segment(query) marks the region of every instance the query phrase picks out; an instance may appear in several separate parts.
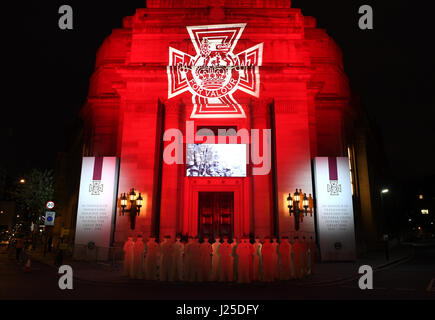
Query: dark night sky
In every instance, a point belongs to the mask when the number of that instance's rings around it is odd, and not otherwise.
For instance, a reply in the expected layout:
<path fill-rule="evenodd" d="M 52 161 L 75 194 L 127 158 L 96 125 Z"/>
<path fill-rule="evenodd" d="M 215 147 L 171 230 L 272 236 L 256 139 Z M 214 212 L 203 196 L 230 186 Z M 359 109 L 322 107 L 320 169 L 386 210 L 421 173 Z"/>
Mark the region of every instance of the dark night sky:
<path fill-rule="evenodd" d="M 68 143 L 67 136 L 76 121 L 79 108 L 85 101 L 97 49 L 113 28 L 121 27 L 122 17 L 134 14 L 136 8 L 144 7 L 146 1 L 77 1 L 21 1 L 12 8 L 3 8 L 3 15 L 11 20 L 6 27 L 7 34 L 4 48 L 12 57 L 2 62 L 12 71 L 3 93 L 5 98 L 1 120 L 1 162 L 13 172 L 22 172 L 31 167 L 51 168 L 57 152 L 65 150 Z M 353 92 L 360 95 L 370 117 L 379 128 L 389 166 L 393 175 L 408 179 L 414 177 L 419 178 L 435 174 L 435 135 L 433 110 L 435 106 L 434 95 L 434 53 L 430 48 L 434 40 L 430 11 L 425 1 L 410 1 L 298 0 L 293 0 L 292 7 L 302 9 L 303 14 L 317 17 L 318 26 L 325 29 L 343 50 L 345 67 Z M 364 32 L 358 28 L 358 7 L 364 4 L 372 5 L 374 12 L 374 30 Z M 58 28 L 58 7 L 63 4 L 70 4 L 74 11 L 74 31 L 63 31 Z"/>

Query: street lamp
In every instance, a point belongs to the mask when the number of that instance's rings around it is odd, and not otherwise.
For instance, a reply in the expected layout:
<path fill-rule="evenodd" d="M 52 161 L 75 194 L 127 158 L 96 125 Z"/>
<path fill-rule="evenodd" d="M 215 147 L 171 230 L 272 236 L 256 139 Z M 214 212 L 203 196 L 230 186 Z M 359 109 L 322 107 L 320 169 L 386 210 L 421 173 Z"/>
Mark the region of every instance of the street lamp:
<path fill-rule="evenodd" d="M 22 177 L 19 181 L 20 184 L 25 184 L 26 182 L 27 181 L 23 178 Z"/>
<path fill-rule="evenodd" d="M 297 188 L 293 196 L 290 192 L 288 198 L 287 198 L 290 217 L 293 213 L 295 224 L 295 231 L 299 230 L 299 225 L 303 220 L 303 215 L 300 215 L 302 211 L 306 217 L 309 211 L 312 216 L 312 201 L 310 201 L 311 195 L 309 199 L 306 194 L 307 193 L 302 194 L 302 190 L 299 192 Z M 300 201 L 302 196 L 302 202 Z"/>
<path fill-rule="evenodd" d="M 129 212 L 130 216 L 130 227 L 133 231 L 135 228 L 136 216 L 140 216 L 140 208 L 142 207 L 143 203 L 143 199 L 140 192 L 138 197 L 136 197 L 136 193 L 134 189 L 135 188 L 132 188 L 129 194 L 130 206 L 131 207 L 127 209 L 128 200 L 125 192 L 122 194 L 120 200 L 121 209 L 120 215 L 124 216 L 125 212 Z"/>

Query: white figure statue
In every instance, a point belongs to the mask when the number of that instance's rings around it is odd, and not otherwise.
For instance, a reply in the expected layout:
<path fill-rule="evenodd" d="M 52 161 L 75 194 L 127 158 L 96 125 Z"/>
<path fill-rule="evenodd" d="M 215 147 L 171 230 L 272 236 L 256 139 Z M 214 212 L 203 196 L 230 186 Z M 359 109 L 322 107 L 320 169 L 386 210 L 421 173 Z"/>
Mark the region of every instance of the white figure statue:
<path fill-rule="evenodd" d="M 183 263 L 184 245 L 181 241 L 181 239 L 178 235 L 175 242 L 173 245 L 173 250 L 174 254 L 171 275 L 172 273 L 172 279 L 179 281 L 183 280 Z"/>
<path fill-rule="evenodd" d="M 261 251 L 262 245 L 259 237 L 256 237 L 255 242 L 253 246 L 254 250 L 253 257 L 253 280 L 256 281 L 261 280 L 262 268 L 262 258 Z"/>
<path fill-rule="evenodd" d="M 128 239 L 125 243 L 123 247 L 124 255 L 124 264 L 123 275 L 126 276 L 133 277 L 134 275 L 134 242 L 132 237 L 128 237 Z"/>
<path fill-rule="evenodd" d="M 201 246 L 198 240 L 198 237 L 195 237 L 191 246 L 190 251 L 191 255 L 190 264 L 190 269 L 191 267 L 190 273 L 191 277 L 190 281 L 200 281 L 201 263 Z"/>
<path fill-rule="evenodd" d="M 220 281 L 226 281 L 230 282 L 233 280 L 232 275 L 233 273 L 232 268 L 233 270 L 232 260 L 233 262 L 232 253 L 232 247 L 230 243 L 228 243 L 228 238 L 224 236 L 223 241 L 223 242 L 219 247 L 218 252 L 219 250 L 220 262 Z"/>
<path fill-rule="evenodd" d="M 204 236 L 204 240 L 202 244 L 200 244 L 200 281 L 210 281 L 211 260 L 212 248 L 211 244 L 209 242 L 209 238 Z"/>
<path fill-rule="evenodd" d="M 154 237 L 150 237 L 146 245 L 145 269 L 145 278 L 148 280 L 157 280 L 157 262 L 159 250 L 159 246 L 156 242 Z"/>
<path fill-rule="evenodd" d="M 291 245 L 286 237 L 282 237 L 281 242 L 279 246 L 279 250 L 281 265 L 281 272 L 280 279 L 283 280 L 289 280 L 291 277 Z"/>
<path fill-rule="evenodd" d="M 273 252 L 273 257 L 272 261 L 273 263 L 274 279 L 279 279 L 279 251 L 278 249 L 279 245 L 277 241 L 277 238 L 274 237 L 272 240 Z"/>
<path fill-rule="evenodd" d="M 232 263 L 233 267 L 232 272 L 233 272 L 232 279 L 235 281 L 237 281 L 238 277 L 238 260 L 239 258 L 237 252 L 237 248 L 238 244 L 237 239 L 235 236 L 232 243 L 231 242 L 232 250 L 232 259 L 233 257 Z"/>
<path fill-rule="evenodd" d="M 191 259 L 192 261 L 191 253 L 193 242 L 193 238 L 191 237 L 189 237 L 188 242 L 185 246 L 185 250 L 184 265 L 184 280 L 187 281 L 191 281 L 192 276 L 190 275 L 192 274 L 191 269 Z"/>
<path fill-rule="evenodd" d="M 142 236 L 138 236 L 135 243 L 134 244 L 134 278 L 139 279 L 143 279 L 144 256 L 145 245 Z"/>
<path fill-rule="evenodd" d="M 160 246 L 161 257 L 160 274 L 160 281 L 172 281 L 171 274 L 171 267 L 173 263 L 173 243 L 171 240 L 170 236 L 165 236 L 164 240 Z"/>
<path fill-rule="evenodd" d="M 247 238 L 243 238 L 241 243 L 237 245 L 238 265 L 238 277 L 237 282 L 240 283 L 249 283 L 250 281 L 249 270 L 250 270 L 249 265 L 250 267 L 250 260 L 252 257 L 252 253 L 250 245 L 247 241 Z"/>
<path fill-rule="evenodd" d="M 219 253 L 220 239 L 219 237 L 216 237 L 215 241 L 212 245 L 212 275 L 211 277 L 212 281 L 218 281 L 219 279 L 220 259 Z"/>
<path fill-rule="evenodd" d="M 261 250 L 262 255 L 263 267 L 263 278 L 262 280 L 266 282 L 272 282 L 274 279 L 274 272 L 273 253 L 274 249 L 272 243 L 270 242 L 270 238 L 266 238 Z"/>

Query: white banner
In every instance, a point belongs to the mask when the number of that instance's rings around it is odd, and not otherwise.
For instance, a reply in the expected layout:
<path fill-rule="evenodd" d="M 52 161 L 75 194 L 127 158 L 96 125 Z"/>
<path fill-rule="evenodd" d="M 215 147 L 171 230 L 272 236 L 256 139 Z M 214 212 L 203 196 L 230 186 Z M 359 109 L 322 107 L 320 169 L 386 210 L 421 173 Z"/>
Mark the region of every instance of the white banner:
<path fill-rule="evenodd" d="M 316 157 L 314 160 L 314 171 L 317 213 L 316 218 L 321 257 L 322 261 L 346 261 L 355 260 L 355 245 L 354 222 L 352 195 L 352 189 L 350 177 L 349 161 L 347 157 Z"/>
<path fill-rule="evenodd" d="M 110 247 L 111 237 L 113 232 L 116 209 L 118 178 L 118 159 L 115 157 L 84 157 L 82 164 L 79 198 L 76 227 L 75 240 L 76 249 L 74 255 L 77 259 L 84 256 L 89 258 L 96 257 L 100 260 L 104 260 L 108 258 L 108 248 Z"/>

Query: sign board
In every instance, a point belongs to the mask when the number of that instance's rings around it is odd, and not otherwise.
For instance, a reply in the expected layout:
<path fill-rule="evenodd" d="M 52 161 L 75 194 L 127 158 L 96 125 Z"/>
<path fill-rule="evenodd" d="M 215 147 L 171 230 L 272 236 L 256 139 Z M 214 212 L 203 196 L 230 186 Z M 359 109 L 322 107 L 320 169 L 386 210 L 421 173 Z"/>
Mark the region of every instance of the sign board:
<path fill-rule="evenodd" d="M 44 221 L 45 226 L 53 226 L 54 224 L 55 216 L 55 212 L 51 211 L 46 211 L 45 218 L 45 223 Z"/>
<path fill-rule="evenodd" d="M 53 201 L 48 201 L 46 205 L 46 208 L 50 210 L 54 208 L 55 205 Z"/>
<path fill-rule="evenodd" d="M 68 236 L 70 232 L 70 230 L 66 228 L 62 228 L 61 231 L 61 237 L 66 236 Z"/>
<path fill-rule="evenodd" d="M 83 157 L 80 186 L 75 239 L 75 244 L 77 248 L 84 248 L 90 242 L 94 242 L 99 249 L 97 259 L 102 260 L 107 260 L 113 231 L 116 206 L 118 179 L 118 172 L 119 162 L 117 157 Z M 79 250 L 75 250 L 75 258 L 82 258 L 86 253 Z"/>
<path fill-rule="evenodd" d="M 321 257 L 322 261 L 350 261 L 356 259 L 355 250 L 354 215 L 353 211 L 352 190 L 350 176 L 349 161 L 347 157 L 316 157 L 314 160 L 314 171 L 317 213 L 316 218 Z"/>

